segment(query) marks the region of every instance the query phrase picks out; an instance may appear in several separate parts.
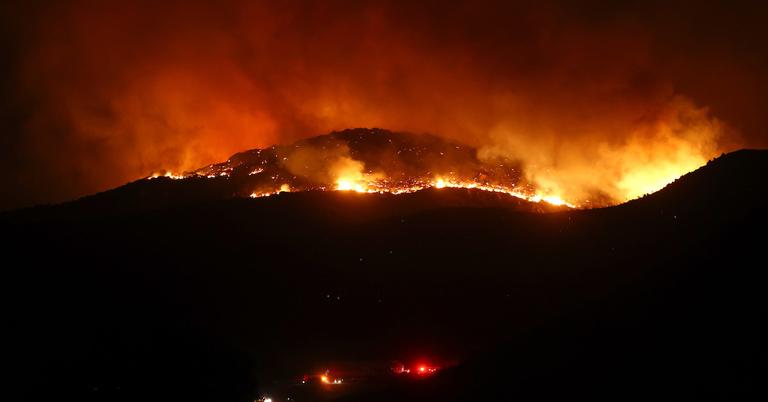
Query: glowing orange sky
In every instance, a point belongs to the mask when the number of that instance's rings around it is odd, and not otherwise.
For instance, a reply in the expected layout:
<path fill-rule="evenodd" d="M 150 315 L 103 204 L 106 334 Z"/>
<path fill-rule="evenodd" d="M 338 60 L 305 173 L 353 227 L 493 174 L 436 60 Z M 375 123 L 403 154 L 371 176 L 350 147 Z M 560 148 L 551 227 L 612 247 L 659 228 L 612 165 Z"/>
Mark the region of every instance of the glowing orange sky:
<path fill-rule="evenodd" d="M 3 90 L 6 95 L 2 184 L 11 191 L 1 208 L 62 200 L 113 187 L 163 169 L 182 171 L 225 159 L 236 152 L 352 127 L 377 127 L 442 135 L 474 145 L 489 157 L 500 154 L 522 160 L 531 180 L 578 197 L 596 190 L 624 200 L 639 195 L 662 178 L 689 170 L 722 152 L 745 146 L 766 147 L 766 84 L 763 15 L 758 10 L 681 3 L 671 8 L 662 2 L 623 6 L 586 2 L 536 2 L 512 6 L 504 2 L 278 2 L 264 5 L 257 2 L 72 2 L 49 4 L 15 4 L 3 6 L 3 45 L 9 49 Z"/>

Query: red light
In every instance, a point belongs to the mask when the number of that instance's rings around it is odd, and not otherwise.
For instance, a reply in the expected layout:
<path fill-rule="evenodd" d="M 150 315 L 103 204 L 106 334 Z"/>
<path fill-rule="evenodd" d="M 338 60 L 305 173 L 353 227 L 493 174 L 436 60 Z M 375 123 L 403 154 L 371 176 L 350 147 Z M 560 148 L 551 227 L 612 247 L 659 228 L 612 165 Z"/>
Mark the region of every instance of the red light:
<path fill-rule="evenodd" d="M 437 372 L 440 368 L 422 362 L 421 363 L 413 365 L 412 368 L 407 368 L 403 366 L 397 366 L 392 369 L 395 374 L 411 374 L 417 376 L 428 376 L 432 374 Z"/>

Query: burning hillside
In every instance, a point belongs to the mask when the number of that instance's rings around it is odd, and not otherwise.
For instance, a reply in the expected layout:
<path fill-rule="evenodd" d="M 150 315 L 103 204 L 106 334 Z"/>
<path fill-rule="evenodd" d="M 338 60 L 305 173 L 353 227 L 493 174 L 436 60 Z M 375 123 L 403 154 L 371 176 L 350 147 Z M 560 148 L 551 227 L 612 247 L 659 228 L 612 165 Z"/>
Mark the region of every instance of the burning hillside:
<path fill-rule="evenodd" d="M 226 161 L 181 174 L 167 172 L 155 174 L 149 178 L 164 176 L 174 179 L 205 178 L 230 181 L 233 196 L 258 198 L 283 192 L 339 190 L 366 193 L 408 193 L 430 188 L 456 188 L 475 189 L 506 194 L 529 201 L 576 207 L 576 204 L 547 189 L 538 188 L 524 179 L 522 163 L 503 157 L 486 160 L 480 159 L 475 148 L 430 135 L 418 135 L 398 133 L 380 129 L 352 129 L 311 138 L 288 145 L 279 145 L 264 149 L 255 149 L 236 154 Z"/>

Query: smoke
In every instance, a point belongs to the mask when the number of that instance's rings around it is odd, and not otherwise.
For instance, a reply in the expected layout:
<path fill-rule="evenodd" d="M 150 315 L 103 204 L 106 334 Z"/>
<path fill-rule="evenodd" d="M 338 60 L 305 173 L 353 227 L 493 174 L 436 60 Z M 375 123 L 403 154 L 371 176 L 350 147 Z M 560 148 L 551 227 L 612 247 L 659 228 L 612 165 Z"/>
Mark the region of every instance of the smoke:
<path fill-rule="evenodd" d="M 719 139 L 731 134 L 723 122 L 711 116 L 707 110 L 696 106 L 687 98 L 675 96 L 640 114 L 629 111 L 611 110 L 611 117 L 615 122 L 620 135 L 614 137 L 601 135 L 608 118 L 563 120 L 561 126 L 549 125 L 555 131 L 543 130 L 545 116 L 530 115 L 525 119 L 500 122 L 491 132 L 492 144 L 481 148 L 479 157 L 488 159 L 499 156 L 519 156 L 526 162 L 523 171 L 528 181 L 537 184 L 544 194 L 567 195 L 569 200 L 584 205 L 599 205 L 624 201 L 657 191 L 676 178 L 703 165 L 720 151 Z M 578 133 L 573 135 L 561 135 L 564 133 Z"/>
<path fill-rule="evenodd" d="M 365 171 L 365 165 L 362 161 L 356 160 L 351 156 L 349 146 L 345 143 L 339 141 L 320 146 L 303 146 L 295 149 L 280 158 L 281 164 L 291 173 L 311 183 L 319 184 L 336 183 L 343 181 L 344 186 L 350 186 L 370 180 L 381 178 L 380 174 Z"/>
<path fill-rule="evenodd" d="M 2 184 L 15 192 L 5 199 L 6 207 L 62 200 L 109 188 L 160 170 L 184 171 L 222 160 L 236 152 L 353 127 L 377 127 L 441 135 L 479 147 L 482 157 L 505 156 L 522 161 L 529 180 L 573 198 L 626 200 L 651 190 L 724 151 L 743 146 L 766 146 L 762 132 L 768 125 L 761 106 L 766 99 L 765 56 L 754 38 L 764 37 L 761 13 L 748 8 L 734 13 L 727 7 L 656 4 L 596 7 L 588 3 L 542 2 L 511 4 L 507 2 L 293 2 L 228 2 L 72 1 L 4 6 L 4 45 L 12 56 L 2 88 L 6 95 Z"/>

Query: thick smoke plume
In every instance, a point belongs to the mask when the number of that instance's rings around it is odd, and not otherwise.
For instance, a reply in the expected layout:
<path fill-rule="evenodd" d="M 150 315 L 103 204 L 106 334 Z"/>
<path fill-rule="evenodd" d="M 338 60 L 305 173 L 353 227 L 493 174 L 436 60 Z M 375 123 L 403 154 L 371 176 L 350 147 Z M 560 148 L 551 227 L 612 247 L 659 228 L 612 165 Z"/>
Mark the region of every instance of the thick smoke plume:
<path fill-rule="evenodd" d="M 744 146 L 765 147 L 766 58 L 762 43 L 765 13 L 749 6 L 653 3 L 619 5 L 585 2 L 340 2 L 65 1 L 3 5 L 3 46 L 10 57 L 3 65 L 4 123 L 2 186 L 10 190 L 2 207 L 57 201 L 112 187 L 160 170 L 184 171 L 223 160 L 237 151 L 281 143 L 349 127 L 382 127 L 400 131 L 431 132 L 480 148 L 482 157 L 506 156 L 522 161 L 527 179 L 573 198 L 625 200 L 655 189 L 722 152 Z"/>

